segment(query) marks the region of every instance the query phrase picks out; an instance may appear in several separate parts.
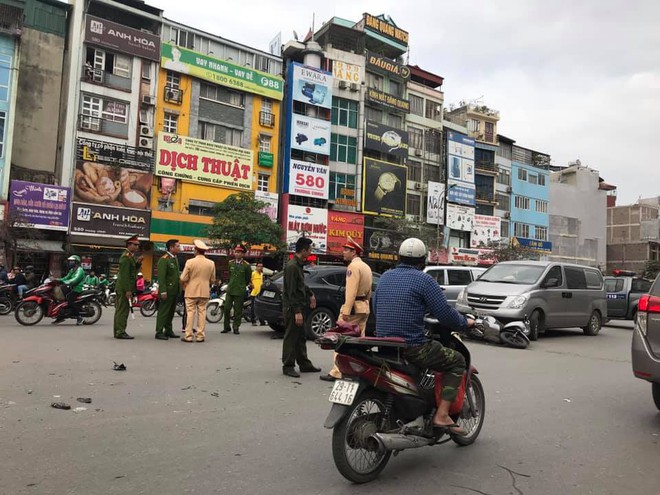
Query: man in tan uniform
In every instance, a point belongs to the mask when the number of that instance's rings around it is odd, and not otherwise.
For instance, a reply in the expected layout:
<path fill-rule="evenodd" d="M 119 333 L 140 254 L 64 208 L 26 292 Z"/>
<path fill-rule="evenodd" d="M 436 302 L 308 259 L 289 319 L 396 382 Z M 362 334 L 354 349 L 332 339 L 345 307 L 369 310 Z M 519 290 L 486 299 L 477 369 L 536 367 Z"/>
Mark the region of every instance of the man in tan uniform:
<path fill-rule="evenodd" d="M 360 257 L 363 251 L 362 247 L 349 236 L 343 247 L 343 257 L 348 266 L 346 274 L 346 281 L 345 300 L 340 310 L 338 321 L 358 325 L 363 336 L 365 335 L 366 325 L 370 312 L 369 302 L 371 297 L 372 285 L 372 272 L 370 268 Z M 334 381 L 342 376 L 336 364 L 327 375 L 319 376 L 322 381 Z"/>
<path fill-rule="evenodd" d="M 185 335 L 180 339 L 186 342 L 193 342 L 193 327 L 196 313 L 197 315 L 197 342 L 205 342 L 206 308 L 210 295 L 210 286 L 215 280 L 216 276 L 215 263 L 204 256 L 209 247 L 202 240 L 194 240 L 195 257 L 186 261 L 180 280 L 185 293 L 186 319 Z"/>

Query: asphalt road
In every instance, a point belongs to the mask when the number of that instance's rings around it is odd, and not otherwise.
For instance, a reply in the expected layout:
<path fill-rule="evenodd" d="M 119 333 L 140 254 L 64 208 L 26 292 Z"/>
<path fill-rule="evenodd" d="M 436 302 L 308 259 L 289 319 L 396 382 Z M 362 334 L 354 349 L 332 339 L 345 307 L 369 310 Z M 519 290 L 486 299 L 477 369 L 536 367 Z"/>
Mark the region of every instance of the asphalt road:
<path fill-rule="evenodd" d="M 281 340 L 271 340 L 268 328 L 243 325 L 241 335 L 219 335 L 219 325 L 209 330 L 205 344 L 153 340 L 154 318 L 128 321 L 135 341 L 113 340 L 110 309 L 98 324 L 87 328 L 64 323 L 56 328 L 45 321 L 32 328 L 18 326 L 12 316 L 0 317 L 3 342 L 0 348 L 0 494 L 300 494 L 486 494 L 490 495 L 649 494 L 660 492 L 660 414 L 652 403 L 650 385 L 632 377 L 630 362 L 631 323 L 615 323 L 596 337 L 586 337 L 578 330 L 557 331 L 523 351 L 470 343 L 486 392 L 486 422 L 477 443 L 464 449 L 451 444 L 408 451 L 392 459 L 377 481 L 361 486 L 351 485 L 338 474 L 331 458 L 331 432 L 321 426 L 330 407 L 327 399 L 331 386 L 308 374 L 297 380 L 282 376 L 280 362 Z M 332 355 L 308 343 L 311 360 L 327 370 Z M 77 412 L 50 408 L 53 400 L 87 408 Z M 113 360 L 128 366 L 125 372 L 112 371 Z M 92 404 L 77 403 L 76 397 L 91 397 Z"/>

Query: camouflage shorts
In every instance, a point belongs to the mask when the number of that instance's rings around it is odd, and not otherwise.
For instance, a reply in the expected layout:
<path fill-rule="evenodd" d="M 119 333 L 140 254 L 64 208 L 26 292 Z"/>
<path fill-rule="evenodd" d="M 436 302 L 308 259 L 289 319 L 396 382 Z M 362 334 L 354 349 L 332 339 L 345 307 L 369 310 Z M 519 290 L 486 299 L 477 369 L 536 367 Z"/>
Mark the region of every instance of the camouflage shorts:
<path fill-rule="evenodd" d="M 430 341 L 423 345 L 409 348 L 404 351 L 404 357 L 413 364 L 423 369 L 428 368 L 445 373 L 442 394 L 442 399 L 452 402 L 456 397 L 461 380 L 466 368 L 466 364 L 465 359 L 462 354 L 452 349 L 445 347 L 437 341 Z"/>

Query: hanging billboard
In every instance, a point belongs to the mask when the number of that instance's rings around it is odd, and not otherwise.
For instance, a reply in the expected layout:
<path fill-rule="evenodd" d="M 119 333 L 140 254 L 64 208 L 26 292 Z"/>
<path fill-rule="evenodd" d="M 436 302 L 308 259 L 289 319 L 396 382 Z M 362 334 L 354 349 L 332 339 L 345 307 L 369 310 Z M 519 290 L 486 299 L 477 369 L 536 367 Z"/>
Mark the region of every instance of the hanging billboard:
<path fill-rule="evenodd" d="M 453 230 L 465 231 L 469 232 L 473 231 L 475 211 L 473 208 L 448 203 L 447 206 L 447 227 Z"/>
<path fill-rule="evenodd" d="M 287 204 L 286 213 L 286 240 L 288 251 L 295 252 L 295 244 L 298 238 L 304 236 L 310 238 L 313 242 L 313 252 L 318 253 L 325 253 L 327 249 L 328 210 L 321 208 L 317 208 Z"/>
<path fill-rule="evenodd" d="M 11 226 L 56 231 L 67 231 L 69 223 L 69 211 L 71 196 L 71 188 L 16 180 L 10 182 L 8 213 L 8 219 Z"/>
<path fill-rule="evenodd" d="M 438 182 L 429 181 L 428 184 L 427 213 L 427 223 L 437 225 L 444 225 L 445 201 L 445 185 Z"/>
<path fill-rule="evenodd" d="M 365 144 L 365 148 L 385 153 L 404 158 L 408 158 L 409 142 L 409 136 L 407 132 L 375 122 L 366 121 Z"/>
<path fill-rule="evenodd" d="M 474 220 L 474 226 L 471 237 L 471 242 L 470 246 L 474 248 L 482 247 L 486 247 L 493 243 L 498 242 L 501 238 L 501 218 L 496 216 L 475 215 Z"/>
<path fill-rule="evenodd" d="M 294 64 L 293 69 L 292 92 L 293 100 L 330 109 L 332 108 L 332 91 L 333 77 L 331 73 L 314 68 L 298 64 Z"/>
<path fill-rule="evenodd" d="M 407 170 L 406 166 L 373 159 L 365 157 L 364 162 L 362 207 L 365 214 L 401 217 L 405 215 L 406 205 L 406 190 Z"/>
<path fill-rule="evenodd" d="M 326 165 L 318 164 L 297 160 L 291 159 L 289 163 L 288 178 L 287 184 L 288 188 L 284 191 L 295 195 L 322 199 L 328 199 L 329 192 L 330 174 L 330 168 Z"/>
<path fill-rule="evenodd" d="M 451 131 L 446 133 L 447 137 L 447 173 L 449 189 L 447 193 L 448 201 L 465 205 L 474 206 L 476 202 L 475 173 L 474 170 L 474 151 L 475 141 L 465 135 Z"/>
<path fill-rule="evenodd" d="M 329 156 L 331 143 L 331 122 L 296 114 L 291 115 L 291 139 L 290 148 Z"/>
<path fill-rule="evenodd" d="M 360 214 L 338 211 L 328 210 L 328 223 L 327 250 L 328 254 L 341 254 L 343 251 L 343 246 L 346 242 L 348 236 L 364 248 L 364 216 Z"/>

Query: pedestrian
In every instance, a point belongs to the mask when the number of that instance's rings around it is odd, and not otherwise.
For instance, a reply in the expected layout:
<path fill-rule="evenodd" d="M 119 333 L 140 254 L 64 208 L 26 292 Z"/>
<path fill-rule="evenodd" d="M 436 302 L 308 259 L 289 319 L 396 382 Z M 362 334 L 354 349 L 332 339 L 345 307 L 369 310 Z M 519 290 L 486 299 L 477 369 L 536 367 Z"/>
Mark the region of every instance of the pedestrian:
<path fill-rule="evenodd" d="M 195 322 L 195 315 L 197 315 L 197 327 L 196 342 L 205 342 L 206 308 L 210 295 L 210 287 L 216 276 L 214 262 L 205 257 L 205 253 L 209 248 L 203 241 L 196 239 L 194 243 L 195 249 L 195 257 L 187 261 L 180 279 L 185 291 L 185 301 L 187 317 L 185 333 L 181 340 L 187 342 L 193 342 L 193 326 Z"/>
<path fill-rule="evenodd" d="M 338 321 L 358 325 L 362 336 L 365 336 L 366 325 L 370 312 L 370 303 L 373 279 L 371 269 L 360 257 L 363 251 L 362 247 L 349 236 L 343 247 L 343 258 L 348 267 L 346 273 L 346 283 L 344 299 L 344 303 L 340 309 Z M 341 373 L 335 364 L 328 374 L 319 376 L 321 380 L 332 381 L 341 378 Z M 336 361 L 336 353 L 332 354 Z"/>
<path fill-rule="evenodd" d="M 81 325 L 84 319 L 80 316 L 76 301 L 77 297 L 82 293 L 84 286 L 85 273 L 81 265 L 81 258 L 77 255 L 73 255 L 66 259 L 69 270 L 66 276 L 59 281 L 66 287 L 65 294 L 68 306 L 72 314 L 77 320 L 77 325 Z M 64 312 L 60 312 L 58 317 L 51 323 L 56 324 L 64 320 Z"/>
<path fill-rule="evenodd" d="M 251 273 L 251 282 L 252 290 L 250 294 L 250 312 L 252 326 L 256 324 L 255 306 L 255 302 L 256 296 L 260 293 L 263 282 L 263 262 L 257 262 L 255 270 Z M 265 326 L 265 321 L 260 318 L 260 326 Z"/>
<path fill-rule="evenodd" d="M 136 285 L 137 267 L 139 259 L 135 255 L 139 248 L 139 240 L 137 236 L 132 236 L 126 241 L 127 249 L 121 256 L 119 262 L 119 267 L 115 285 L 116 298 L 115 303 L 115 311 L 113 328 L 114 332 L 114 338 L 127 340 L 135 338 L 126 333 L 127 323 L 129 312 L 131 308 L 133 295 L 136 291 Z"/>
<path fill-rule="evenodd" d="M 99 279 L 96 275 L 94 270 L 90 270 L 89 274 L 85 279 L 84 284 L 95 288 L 99 285 Z"/>
<path fill-rule="evenodd" d="M 228 333 L 232 330 L 230 327 L 230 318 L 233 305 L 233 333 L 238 335 L 243 313 L 243 305 L 246 294 L 246 289 L 251 283 L 251 266 L 243 259 L 245 252 L 245 248 L 239 244 L 234 248 L 234 260 L 229 263 L 229 276 L 224 307 L 224 330 L 220 333 Z"/>
<path fill-rule="evenodd" d="M 295 243 L 295 254 L 285 267 L 284 274 L 282 301 L 286 328 L 283 342 L 282 359 L 284 375 L 292 377 L 301 377 L 295 369 L 296 362 L 301 372 L 318 372 L 322 370 L 314 366 L 307 356 L 305 327 L 304 322 L 306 310 L 316 308 L 316 299 L 309 287 L 305 285 L 303 267 L 305 262 L 312 252 L 312 239 L 301 237 Z"/>
<path fill-rule="evenodd" d="M 180 245 L 178 239 L 171 239 L 166 242 L 167 252 L 160 258 L 157 265 L 158 289 L 160 300 L 157 316 L 155 338 L 161 340 L 180 337 L 173 332 L 172 323 L 175 312 L 180 290 L 180 276 L 177 255 L 180 251 Z"/>

